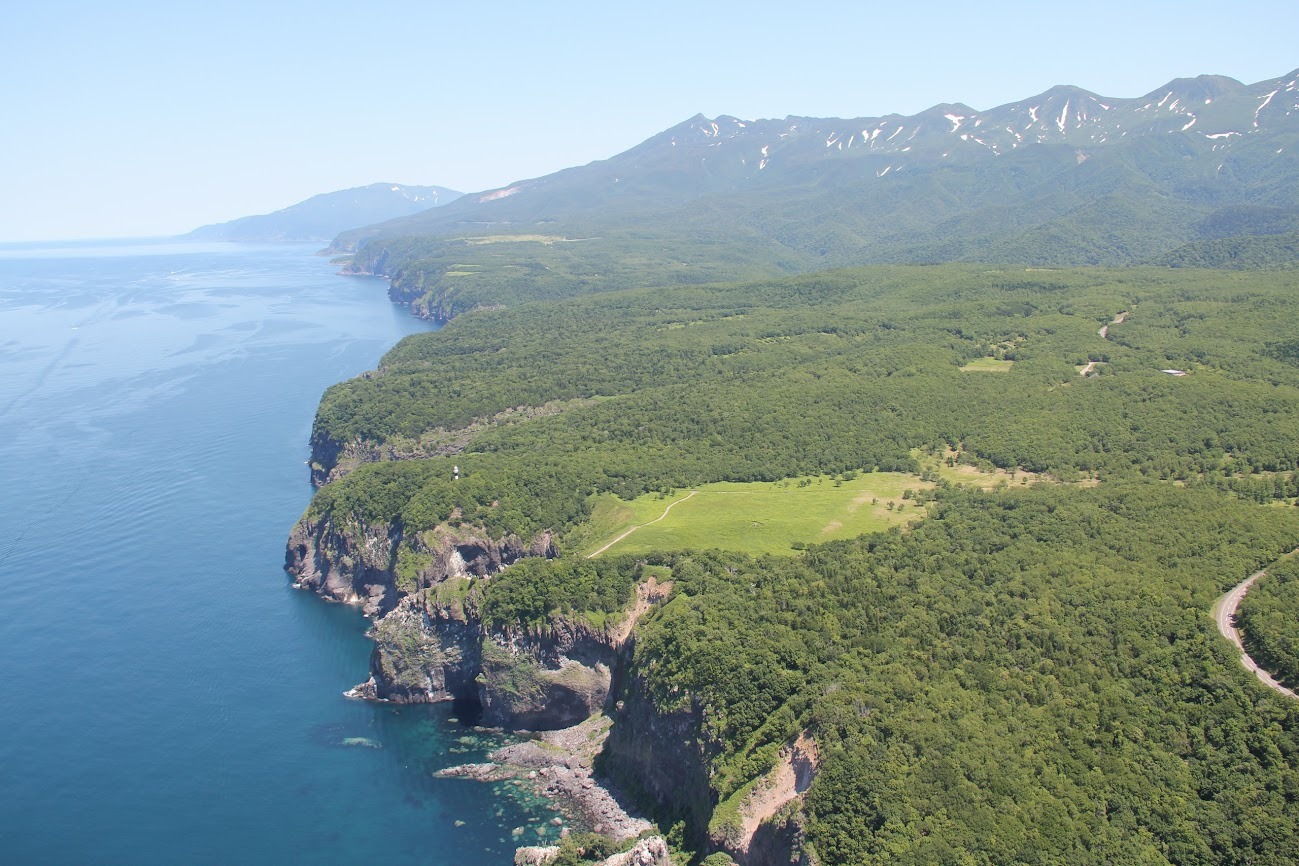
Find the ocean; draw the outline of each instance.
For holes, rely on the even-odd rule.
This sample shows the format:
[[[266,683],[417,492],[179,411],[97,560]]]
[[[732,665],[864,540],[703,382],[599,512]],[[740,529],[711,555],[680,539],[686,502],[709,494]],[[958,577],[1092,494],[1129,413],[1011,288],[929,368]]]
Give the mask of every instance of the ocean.
[[[286,535],[311,498],[306,462],[313,409],[327,386],[372,368],[397,339],[429,327],[389,303],[382,280],[342,276],[310,246],[143,242],[0,244],[0,721],[0,861],[8,863],[338,863],[507,864],[515,846],[545,840],[553,811],[513,788],[432,776],[438,768],[481,759],[493,740],[453,718],[454,708],[371,705],[343,698],[343,691],[366,678],[370,646],[360,613],[293,589],[282,568]]]

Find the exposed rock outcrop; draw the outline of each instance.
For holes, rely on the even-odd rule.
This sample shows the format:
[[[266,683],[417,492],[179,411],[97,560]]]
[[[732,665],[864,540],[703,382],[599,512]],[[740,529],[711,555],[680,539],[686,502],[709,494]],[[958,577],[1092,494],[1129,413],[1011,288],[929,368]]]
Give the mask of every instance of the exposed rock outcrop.
[[[391,250],[382,242],[373,242],[357,248],[354,243],[340,242],[341,238],[336,238],[334,243],[326,252],[334,253],[343,252],[353,254],[340,272],[345,275],[374,276],[386,278],[389,282],[388,295],[392,303],[406,308],[415,317],[442,323],[447,322],[462,310],[456,309],[447,297],[443,277],[448,267],[426,269],[428,262],[420,262],[411,267],[393,266]]]
[[[610,719],[603,715],[595,715],[570,728],[540,733],[533,738],[498,749],[490,755],[493,763],[463,765],[438,772],[440,776],[466,778],[484,781],[519,780],[531,785],[538,795],[556,799],[577,825],[619,841],[632,839],[653,828],[649,822],[634,815],[626,797],[597,775],[594,769],[595,758],[602,750],[611,725]]]
[[[367,615],[376,615],[391,609],[397,603],[394,572],[398,546],[403,535],[400,526],[387,524],[376,526],[361,525],[339,526],[326,516],[315,520],[305,517],[292,530],[287,546],[285,568],[295,579],[294,588],[309,589],[330,600],[361,606]]]
[[[603,860],[596,862],[594,866],[671,866],[670,849],[662,836],[650,836],[638,841],[629,851],[613,855]],[[560,846],[535,846],[516,849],[514,860],[515,866],[547,866],[558,858],[561,851]]]
[[[407,534],[399,522],[372,526],[356,522],[338,523],[331,516],[306,516],[293,528],[287,545],[285,569],[294,576],[296,588],[309,589],[328,599],[361,606],[368,616],[378,616],[394,609],[401,597],[442,582],[451,577],[488,576],[523,556],[555,556],[553,538],[545,532],[528,541],[513,535],[494,539],[481,529],[440,527],[432,531]],[[404,545],[408,555],[404,574],[399,575],[399,555]]]
[[[542,629],[490,628],[480,619],[474,584],[524,556],[554,557],[553,538],[545,532],[526,542],[514,535],[499,539],[465,527],[404,534],[400,525],[339,527],[328,517],[306,518],[294,528],[286,555],[286,569],[296,577],[295,585],[336,601],[362,606],[366,614],[376,618],[370,680],[351,691],[352,696],[412,703],[465,699],[481,703],[484,724],[511,729],[545,730],[571,726],[600,710],[608,699],[620,636],[577,620],[553,619]]]
[[[592,628],[583,622],[554,618],[542,632],[534,633],[517,630],[489,631],[483,639],[478,694],[485,724],[518,730],[552,730],[577,724],[603,708],[609,697],[616,654],[615,643],[605,630]]]
[[[742,866],[786,866],[797,861],[797,852],[802,848],[803,834],[801,808],[802,796],[812,784],[819,766],[819,753],[815,741],[805,732],[781,749],[774,767],[743,794],[733,821],[714,830],[711,842],[726,851]]]
[[[660,836],[650,836],[639,841],[628,851],[613,855],[600,862],[599,866],[671,866],[670,850],[664,838]]]
[[[547,866],[559,857],[561,850],[559,846],[527,846],[516,849],[513,863],[517,866]]]
[[[655,802],[667,813],[684,816],[696,827],[708,827],[715,804],[708,771],[711,756],[710,739],[702,729],[703,712],[692,699],[671,712],[657,705],[638,672],[633,670],[621,678],[612,715],[614,722],[606,747],[607,764],[614,781],[628,790],[637,792],[641,798]]]
[[[649,577],[640,583],[626,612],[597,627],[582,618],[553,615],[537,625],[492,624],[482,614],[481,600],[494,574],[522,557],[555,557],[553,538],[544,532],[531,539],[495,538],[480,528],[443,525],[428,531],[407,532],[399,522],[374,526],[308,514],[293,530],[286,554],[286,569],[295,576],[295,586],[363,609],[374,620],[370,678],[349,692],[354,697],[405,703],[463,700],[480,705],[483,725],[580,738],[583,753],[541,741],[500,756],[496,764],[462,768],[455,774],[490,780],[524,766],[543,793],[571,804],[591,828],[629,839],[649,826],[631,817],[606,782],[660,804],[667,813],[686,816],[699,833],[712,825],[717,803],[708,770],[718,745],[706,730],[703,707],[686,694],[672,707],[654,699],[633,662],[638,622],[671,594],[672,584]],[[745,866],[797,863],[802,847],[801,797],[816,770],[815,746],[805,737],[787,746],[770,775],[754,786],[725,833],[697,841],[726,851]],[[665,863],[666,851],[639,845],[627,865]],[[601,751],[610,780],[595,780],[594,752]],[[580,731],[595,720],[602,722],[597,736]]]
[[[376,622],[371,634],[377,642],[371,656],[371,678],[352,692],[356,696],[413,704],[457,699],[477,702],[482,708],[482,724],[514,730],[551,730],[571,726],[600,711],[608,700],[616,651],[606,633],[573,621],[557,620],[542,634],[490,629],[480,619],[472,598],[461,605],[439,600],[436,589],[403,598],[395,608]]]
[[[349,692],[350,696],[404,703],[428,703],[475,697],[477,686],[475,679],[481,671],[481,637],[478,623],[453,604],[436,602],[434,593],[423,592],[403,597],[393,610],[377,620],[369,635],[377,642],[371,654],[371,677]]]

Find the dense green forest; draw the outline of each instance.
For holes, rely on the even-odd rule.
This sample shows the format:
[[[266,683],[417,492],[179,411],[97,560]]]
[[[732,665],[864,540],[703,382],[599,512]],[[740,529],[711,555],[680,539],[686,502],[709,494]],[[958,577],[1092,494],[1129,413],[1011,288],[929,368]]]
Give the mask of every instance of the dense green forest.
[[[528,533],[543,527],[571,529],[585,517],[589,494],[610,491],[625,497],[722,480],[749,481],[874,469],[914,471],[913,449],[960,449],[964,459],[1076,478],[1131,474],[1197,483],[1204,478],[1233,479],[1299,468],[1299,367],[1285,347],[1299,337],[1299,302],[1286,275],[1177,270],[1035,271],[942,266],[853,270],[755,283],[629,291],[462,316],[442,331],[407,338],[384,357],[379,373],[333,387],[324,395],[316,423],[317,460],[326,460],[327,443],[382,443],[418,455],[421,440],[518,407],[560,406],[561,411],[510,424],[484,426],[456,457],[368,464],[317,495],[313,510],[355,514],[370,523],[400,518],[412,528],[436,524],[454,510],[495,530]],[[993,356],[1014,361],[1006,374],[961,372],[970,359]],[[1103,339],[1096,331],[1122,310],[1129,316]],[[1087,361],[1098,361],[1091,376],[1078,375]],[[464,477],[452,482],[453,461]]]
[[[1167,485],[1115,483],[1088,490],[1048,487],[984,494],[946,490],[931,518],[907,534],[892,533],[812,548],[805,558],[749,560],[738,555],[684,554],[674,558],[675,598],[640,632],[635,668],[641,672],[625,699],[652,701],[662,712],[693,703],[707,720],[702,745],[715,793],[722,802],[774,759],[774,749],[807,726],[822,745],[823,767],[806,801],[809,839],[825,863],[1289,863],[1299,855],[1299,707],[1252,684],[1207,616],[1215,597],[1240,577],[1294,543],[1299,513],[1224,502],[1217,494],[1184,492]],[[708,815],[686,815],[703,826]]]
[[[1238,609],[1236,623],[1243,633],[1247,649],[1255,660],[1278,679],[1293,688],[1299,685],[1299,561],[1289,560],[1274,567],[1252,587]]]
[[[442,239],[418,236],[390,238],[361,251],[354,257],[353,268],[386,275],[392,282],[391,295],[422,317],[444,322],[465,312],[650,285],[692,284],[772,276],[815,269],[816,258],[743,232],[738,236],[702,227],[696,232],[681,233],[661,228],[621,229],[582,223],[569,227],[569,235],[512,234]]]
[[[1292,269],[1299,263],[1299,234],[1292,230],[1269,234],[1246,234],[1275,226],[1239,218],[1232,224],[1242,235],[1218,236],[1219,212],[1164,213],[1149,202],[1159,200],[1139,178],[1112,178],[1107,185],[1135,184],[1092,204],[1065,194],[975,215],[958,215],[936,224],[927,210],[896,214],[894,220],[861,222],[869,206],[856,204],[835,214],[805,212],[789,203],[747,203],[751,211],[740,226],[729,209],[703,200],[675,220],[610,225],[597,221],[569,220],[560,228],[544,224],[525,231],[565,232],[561,235],[525,233],[447,237],[412,236],[384,238],[357,252],[354,265],[362,271],[382,273],[392,280],[392,295],[419,315],[443,322],[473,309],[489,309],[647,285],[701,284],[719,280],[759,279],[864,263],[1020,262],[1039,267],[1148,264],[1177,268]],[[1006,227],[1020,225],[1021,233],[1008,233]]]
[[[599,619],[622,608],[647,567],[671,572],[673,598],[640,628],[629,678],[619,693],[627,718],[672,718],[689,711],[702,720],[692,737],[708,790],[656,811],[664,826],[681,821],[685,843],[701,847],[751,781],[771,766],[781,745],[807,730],[821,745],[821,766],[803,807],[807,841],[823,863],[897,864],[1112,863],[1292,863],[1299,851],[1299,705],[1260,688],[1239,666],[1232,647],[1217,635],[1207,612],[1219,593],[1299,540],[1299,510],[1262,508],[1207,489],[1193,491],[1151,481],[1115,481],[1088,490],[1048,484],[986,493],[940,484],[930,518],[915,528],[813,547],[800,559],[689,551],[603,561],[525,560],[474,592],[491,622],[534,629],[556,613]],[[611,763],[608,769],[633,791],[638,775]]]
[[[557,531],[561,555],[580,548],[594,493],[632,496],[725,480],[740,482],[885,470],[920,472],[916,455],[1039,473],[1053,482],[976,492],[939,479],[924,492],[928,517],[911,527],[765,559],[711,551],[664,551],[640,558],[524,560],[472,588],[468,602],[490,626],[539,630],[556,614],[604,624],[626,607],[648,568],[673,580],[672,598],[642,621],[621,686],[615,729],[638,717],[693,718],[686,754],[704,771],[675,801],[646,802],[676,841],[702,856],[754,781],[774,765],[779,748],[805,730],[820,744],[821,766],[795,817],[822,864],[1281,864],[1299,861],[1299,707],[1257,685],[1216,632],[1208,612],[1218,594],[1298,544],[1299,298],[1290,273],[1178,269],[1054,270],[947,265],[858,269],[738,283],[631,290],[462,314],[441,331],[405,338],[374,373],[328,390],[313,432],[316,461],[327,469],[350,450],[378,457],[319,490],[307,514],[344,527],[393,525],[409,536],[447,521],[479,526],[496,535]],[[1249,595],[1242,616],[1257,610],[1251,641],[1289,633],[1299,576],[1280,566]],[[460,430],[465,449],[451,456],[423,457]],[[1003,373],[961,369],[978,358],[1010,362]],[[635,791],[635,774],[613,762],[607,769]]]
[[[1154,259],[1153,264],[1174,267],[1227,268],[1236,269],[1277,268],[1299,268],[1299,231],[1272,235],[1232,237],[1193,242],[1180,247]]]

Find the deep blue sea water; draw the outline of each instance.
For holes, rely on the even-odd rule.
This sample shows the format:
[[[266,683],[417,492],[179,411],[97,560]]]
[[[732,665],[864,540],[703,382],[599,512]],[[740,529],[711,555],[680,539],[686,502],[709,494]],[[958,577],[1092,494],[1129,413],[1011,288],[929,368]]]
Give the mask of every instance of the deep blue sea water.
[[[326,386],[374,367],[384,350],[423,325],[389,304],[378,280],[341,277],[308,246],[108,243],[0,246],[0,767],[0,863],[510,863],[518,826],[527,844],[553,812],[511,799],[507,789],[431,776],[434,769],[480,758],[483,739],[450,720],[450,707],[385,707],[349,701],[341,693],[367,676],[366,622],[357,612],[293,590],[281,567],[287,533],[308,502],[307,444],[314,407]],[[382,748],[343,743],[361,737]]]

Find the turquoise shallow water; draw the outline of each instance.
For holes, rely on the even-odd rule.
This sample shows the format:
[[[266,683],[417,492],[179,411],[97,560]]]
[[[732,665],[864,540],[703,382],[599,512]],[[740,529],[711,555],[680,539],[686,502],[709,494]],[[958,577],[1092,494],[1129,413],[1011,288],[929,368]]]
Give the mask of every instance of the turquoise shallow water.
[[[395,708],[348,701],[340,693],[366,676],[369,648],[362,616],[292,589],[281,568],[285,537],[310,497],[305,464],[313,408],[326,386],[370,368],[396,339],[425,327],[389,304],[378,280],[340,277],[307,246],[120,244],[0,245],[0,665],[4,694],[0,707],[0,861],[16,863],[510,863],[515,826],[529,843],[552,813],[483,784],[432,778],[434,769],[478,758],[485,743],[449,719],[450,707]],[[382,748],[342,744],[358,736]]]

